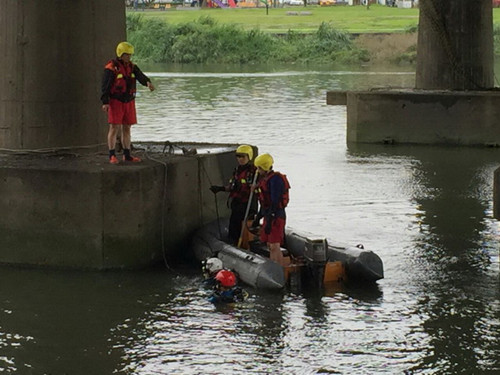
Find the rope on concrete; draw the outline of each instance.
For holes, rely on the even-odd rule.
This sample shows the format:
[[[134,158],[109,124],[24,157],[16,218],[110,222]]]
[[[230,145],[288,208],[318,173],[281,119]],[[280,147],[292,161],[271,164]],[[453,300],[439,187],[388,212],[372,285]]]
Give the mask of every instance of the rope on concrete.
[[[171,270],[167,260],[166,254],[165,241],[165,208],[166,204],[167,186],[167,179],[168,167],[166,162],[157,159],[153,157],[148,154],[148,148],[144,149],[145,158],[149,160],[154,161],[164,166],[164,182],[163,186],[162,205],[161,234],[162,254],[164,263],[167,269]]]
[[[52,148],[30,149],[16,149],[0,148],[0,153],[12,154],[19,155],[40,154],[44,154],[57,153],[63,151],[72,151],[72,150],[96,148],[101,147],[106,145],[106,143],[101,143],[99,144],[88,145],[74,146],[60,147]]]
[[[219,237],[222,238],[222,235],[220,221],[220,217],[219,213],[218,206],[217,194],[214,194],[215,206],[217,222],[218,225]],[[212,186],[213,184],[207,171],[206,170],[205,166],[201,160],[201,165],[204,172],[210,185]]]

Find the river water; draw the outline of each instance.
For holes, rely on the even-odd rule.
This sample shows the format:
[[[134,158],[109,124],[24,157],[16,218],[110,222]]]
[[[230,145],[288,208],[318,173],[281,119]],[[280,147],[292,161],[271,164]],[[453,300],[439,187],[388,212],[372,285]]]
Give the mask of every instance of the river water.
[[[360,243],[379,254],[385,265],[385,278],[373,286],[333,285],[322,291],[292,290],[271,293],[247,288],[249,300],[235,306],[214,306],[205,299],[210,292],[200,287],[201,277],[198,269],[183,267],[135,272],[111,272],[103,273],[2,268],[0,274],[0,372],[26,374],[470,374],[500,374],[500,343],[499,224],[492,216],[493,171],[500,165],[500,149],[413,146],[346,145],[346,107],[326,105],[326,91],[337,89],[368,89],[372,87],[413,87],[413,72],[300,69],[222,69],[181,70],[147,67],[158,89],[153,94],[141,89],[138,100],[139,124],[133,130],[134,140],[252,143],[275,157],[275,169],[287,174],[292,186],[288,225],[353,245]]]

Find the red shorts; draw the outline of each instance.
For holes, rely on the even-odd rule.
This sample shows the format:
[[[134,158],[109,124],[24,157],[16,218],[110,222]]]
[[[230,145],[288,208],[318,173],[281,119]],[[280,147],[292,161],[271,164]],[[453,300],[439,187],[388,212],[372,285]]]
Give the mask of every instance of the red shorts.
[[[116,99],[110,99],[108,113],[108,123],[115,125],[132,125],[137,123],[136,114],[135,104],[135,100],[129,101],[131,102],[124,103]]]
[[[284,231],[286,220],[278,217],[273,220],[271,228],[271,232],[268,234],[265,233],[266,221],[265,217],[263,223],[260,233],[260,241],[266,243],[278,243],[283,244],[284,236]]]

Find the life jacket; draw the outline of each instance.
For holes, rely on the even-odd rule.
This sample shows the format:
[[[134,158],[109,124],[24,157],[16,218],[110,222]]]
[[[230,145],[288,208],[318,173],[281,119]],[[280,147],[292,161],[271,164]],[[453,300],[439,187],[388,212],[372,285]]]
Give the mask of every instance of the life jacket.
[[[281,201],[279,203],[278,209],[282,209],[288,206],[289,200],[289,193],[290,185],[286,175],[282,174],[279,172],[271,171],[266,177],[260,180],[256,191],[259,197],[259,201],[264,209],[268,209],[272,207],[271,196],[268,181],[274,176],[279,176],[283,181],[284,185],[284,189],[282,193]]]
[[[233,171],[233,176],[229,182],[230,184],[230,191],[229,198],[236,199],[243,203],[248,202],[250,194],[250,189],[256,172],[256,168],[253,164],[248,164],[244,166],[240,166]]]
[[[105,69],[108,69],[114,72],[115,78],[113,82],[112,86],[110,90],[110,97],[124,101],[130,101],[135,98],[136,90],[136,80],[134,72],[135,65],[132,63],[125,64],[122,60],[118,59],[113,59],[106,64]]]

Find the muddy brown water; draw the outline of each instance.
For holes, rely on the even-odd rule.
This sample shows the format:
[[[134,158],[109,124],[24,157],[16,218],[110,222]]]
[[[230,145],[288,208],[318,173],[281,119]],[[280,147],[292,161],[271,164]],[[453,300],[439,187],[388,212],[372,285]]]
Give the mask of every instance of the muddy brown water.
[[[153,94],[142,90],[138,99],[139,123],[132,131],[135,140],[252,143],[275,157],[275,169],[287,174],[292,186],[288,225],[350,244],[360,244],[379,253],[385,265],[385,278],[374,285],[330,285],[323,290],[289,290],[273,293],[247,288],[249,300],[234,306],[215,306],[206,301],[209,291],[201,287],[201,272],[195,267],[163,268],[137,272],[88,272],[2,268],[0,274],[0,372],[26,374],[409,374],[492,374],[500,371],[499,224],[492,217],[492,175],[500,160],[500,150],[418,146],[345,145],[346,108],[326,105],[325,91],[335,89],[358,89],[380,86],[412,87],[414,78],[413,72],[395,71],[289,69],[244,72],[225,69],[207,73],[206,68],[187,71],[148,69],[158,89]]]

